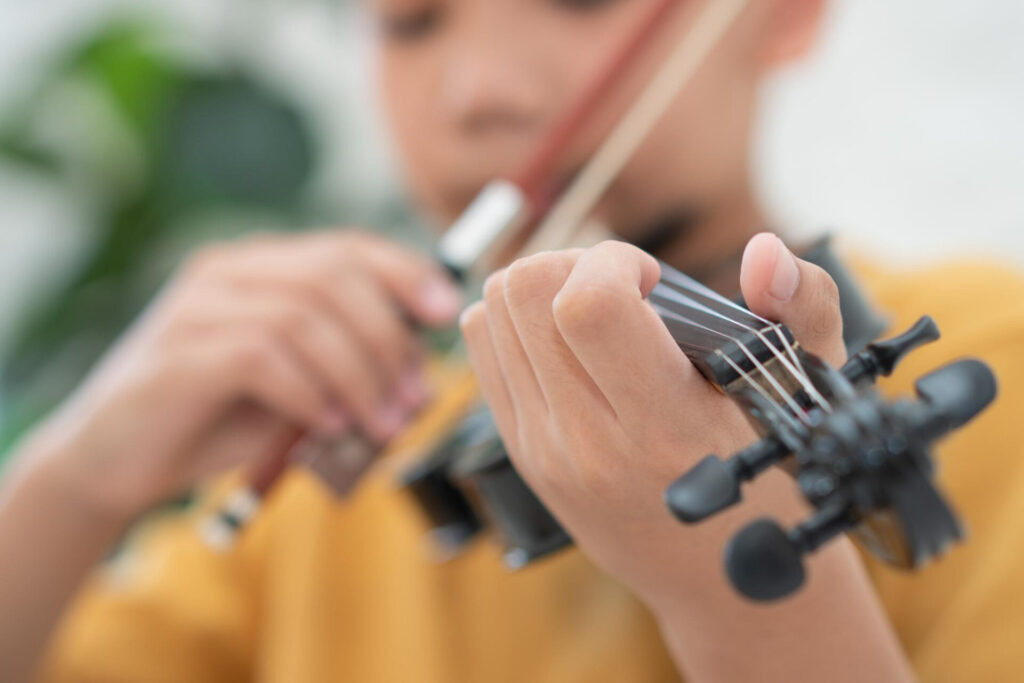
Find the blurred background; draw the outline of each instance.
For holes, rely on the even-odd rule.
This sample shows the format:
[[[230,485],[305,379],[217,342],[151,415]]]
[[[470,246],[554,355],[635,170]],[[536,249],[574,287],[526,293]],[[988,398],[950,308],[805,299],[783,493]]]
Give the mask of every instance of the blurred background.
[[[426,240],[404,202],[374,110],[365,23],[352,3],[341,0],[69,0],[26,3],[0,2],[0,354],[0,451],[28,424],[62,398],[149,298],[183,255],[198,243],[255,229],[300,229],[315,225],[362,224]],[[1024,263],[1024,43],[1024,5],[1014,0],[833,0],[826,34],[814,60],[778,75],[770,85],[758,142],[758,180],[765,199],[783,226],[807,234],[829,227],[856,248],[908,264],[970,254]]]

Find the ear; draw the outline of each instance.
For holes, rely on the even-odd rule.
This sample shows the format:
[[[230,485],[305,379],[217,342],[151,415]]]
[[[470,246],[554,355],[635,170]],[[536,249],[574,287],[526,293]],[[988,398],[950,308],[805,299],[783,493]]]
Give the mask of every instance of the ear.
[[[825,10],[826,0],[774,0],[771,4],[770,14],[767,18],[767,25],[761,58],[763,68],[770,69],[804,57],[814,46],[821,29]]]

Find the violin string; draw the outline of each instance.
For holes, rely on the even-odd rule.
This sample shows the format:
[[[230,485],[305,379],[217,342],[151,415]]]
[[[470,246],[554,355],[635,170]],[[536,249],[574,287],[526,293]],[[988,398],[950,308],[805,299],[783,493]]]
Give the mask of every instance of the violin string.
[[[526,254],[564,247],[569,243],[586,216],[596,204],[677,96],[691,81],[718,43],[751,0],[717,0],[707,3],[696,21],[636,100],[547,215],[523,250]]]
[[[663,287],[660,282],[652,292],[653,296],[671,300],[683,305],[689,306],[728,321],[757,336],[765,346],[779,361],[782,366],[801,386],[818,405],[828,412],[832,412],[831,406],[813,385],[803,368],[790,362],[768,338],[763,331],[753,327],[735,317],[731,317],[724,312],[718,311],[693,300],[685,294],[668,287]],[[706,290],[706,296],[737,310],[745,315],[750,312],[700,284],[696,283],[702,290]],[[768,323],[768,328],[775,331],[792,353],[793,358],[798,360],[781,325]],[[689,286],[688,280],[693,279],[677,272],[682,279],[676,278],[678,287]],[[749,351],[748,347],[744,346],[745,353]]]
[[[710,307],[695,300],[683,293],[668,287],[664,287],[660,282],[652,291],[649,297],[664,299],[702,312],[706,314],[730,323],[746,331],[752,331],[751,327],[742,321]]]
[[[791,372],[799,379],[803,388],[811,398],[828,413],[834,412],[831,404],[819,391],[814,385],[806,371],[803,364],[780,324],[774,323],[771,327],[775,332],[777,337],[781,339],[786,351],[792,360],[794,367]],[[762,338],[765,344],[775,352],[775,347],[761,332],[757,332],[758,336]],[[784,364],[788,364],[783,355],[778,354],[780,359]]]
[[[794,413],[806,424],[810,424],[809,418],[806,412],[782,386],[772,373],[757,359],[756,355],[752,353],[747,345],[738,339],[732,339],[770,384],[779,394]]]
[[[725,297],[719,293],[690,276],[659,260],[659,265],[661,269],[661,281],[673,288],[686,290],[691,296],[696,295],[702,298],[716,303],[738,314],[769,326],[773,324],[750,310]]]
[[[789,413],[785,412],[763,387],[736,363],[720,350],[716,350],[715,353],[723,358],[745,381],[747,385],[751,387],[757,392],[775,408],[780,416],[789,423],[790,428],[796,431],[801,431],[802,427]]]
[[[791,360],[787,360],[775,345],[764,335],[763,330],[759,330],[739,319],[739,314],[734,319],[723,313],[719,314],[758,336],[774,356],[778,357],[783,366],[796,378],[810,398],[827,412],[832,412],[832,406],[817,389],[811,381],[788,337],[779,323],[771,322],[721,295],[693,278],[664,263],[660,263],[662,270],[662,282],[670,282],[672,286],[687,290],[704,298],[717,303],[729,310],[761,322],[769,329],[773,330],[782,343]],[[687,295],[679,293],[681,297]]]
[[[762,341],[769,350],[800,384],[802,388],[817,405],[827,412],[833,412],[832,406],[817,389],[807,374],[800,360],[781,325],[775,324],[761,330],[754,330],[754,334]],[[789,352],[790,358],[778,350],[765,334],[765,330],[772,330]]]
[[[809,425],[810,421],[805,411],[785,390],[774,376],[756,357],[742,340],[689,319],[659,304],[654,304],[655,310],[661,315],[667,315],[674,319],[728,340],[736,344],[751,361],[758,371],[779,394],[797,419]],[[723,357],[729,365],[738,372],[749,384],[752,380],[750,374],[744,371],[719,349],[715,349],[714,353]],[[761,387],[760,393],[781,413],[789,415],[784,408]]]

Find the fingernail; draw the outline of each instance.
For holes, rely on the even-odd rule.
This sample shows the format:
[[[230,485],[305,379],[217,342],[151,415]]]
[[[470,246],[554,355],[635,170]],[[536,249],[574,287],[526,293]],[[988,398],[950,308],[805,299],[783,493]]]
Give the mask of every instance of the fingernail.
[[[326,436],[338,436],[347,430],[350,425],[350,417],[345,411],[339,408],[331,408],[325,413],[321,422],[321,428]]]
[[[800,281],[800,275],[796,260],[794,256],[781,240],[777,238],[778,250],[774,271],[768,293],[774,298],[783,302],[789,302],[795,293]]]
[[[461,306],[461,296],[456,288],[441,280],[432,279],[427,281],[421,294],[421,302],[431,315],[441,318],[452,318],[458,314]]]

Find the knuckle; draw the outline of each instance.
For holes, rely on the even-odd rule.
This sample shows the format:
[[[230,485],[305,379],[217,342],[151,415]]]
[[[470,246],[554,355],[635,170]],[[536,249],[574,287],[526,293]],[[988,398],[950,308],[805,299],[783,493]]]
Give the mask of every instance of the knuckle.
[[[506,270],[504,269],[491,274],[485,281],[483,289],[484,296],[484,300],[488,302],[492,302],[504,297],[504,282],[506,275]]]
[[[819,290],[822,306],[825,308],[838,310],[840,302],[840,295],[838,286],[831,276],[823,270],[817,267],[819,283]]]
[[[251,337],[240,343],[233,351],[230,360],[236,372],[245,377],[250,377],[262,374],[272,365],[272,359],[269,344],[259,337]]]
[[[610,500],[617,496],[620,486],[609,469],[592,459],[586,458],[577,460],[577,475],[581,486],[586,493],[601,500]]]
[[[840,298],[838,287],[834,281],[827,273],[819,270],[817,278],[817,293],[815,305],[810,308],[812,312],[807,324],[812,334],[822,336],[834,333],[837,327],[841,325]]]
[[[463,312],[459,321],[459,326],[463,335],[467,337],[473,337],[477,331],[481,330],[486,323],[486,312],[484,302],[476,302]]]
[[[369,394],[374,388],[372,383],[362,381],[359,371],[355,365],[347,355],[339,358],[334,364],[333,375],[336,389],[345,392],[350,392],[354,394]],[[357,387],[361,391],[350,391]],[[353,397],[349,397],[351,401]]]
[[[820,310],[812,314],[807,322],[807,329],[812,338],[816,339],[825,337],[834,331],[834,317],[824,311]]]
[[[272,328],[277,334],[288,337],[303,337],[310,334],[314,325],[312,316],[301,306],[292,304],[279,306],[274,312],[271,322]]]
[[[504,295],[509,303],[527,301],[539,296],[554,296],[557,283],[557,270],[561,261],[560,255],[556,253],[541,253],[517,261],[508,268],[504,283]]]
[[[552,310],[557,326],[564,331],[582,331],[591,330],[603,325],[615,311],[615,298],[602,288],[595,286],[584,286],[563,289],[552,301]]]
[[[592,250],[593,254],[603,261],[615,262],[632,261],[649,258],[651,257],[637,247],[622,241],[612,240],[606,240],[593,247]]]
[[[388,334],[382,337],[380,341],[373,343],[372,349],[378,364],[377,371],[381,376],[380,381],[389,385],[400,380],[403,373],[407,371],[409,364],[409,358],[413,356],[413,342],[402,337]]]
[[[337,273],[323,268],[312,267],[302,272],[296,273],[292,278],[288,285],[289,290],[296,300],[306,302],[312,306],[332,307],[335,303],[337,288]]]
[[[367,416],[375,405],[383,398],[384,388],[381,383],[381,379],[376,373],[377,369],[367,363],[360,357],[351,353],[345,353],[339,355],[331,365],[330,374],[335,391],[343,395],[347,402],[358,412]]]
[[[388,357],[393,357],[399,355],[407,342],[406,336],[400,327],[387,321],[381,321],[367,325],[363,331],[366,342],[373,351]]]

